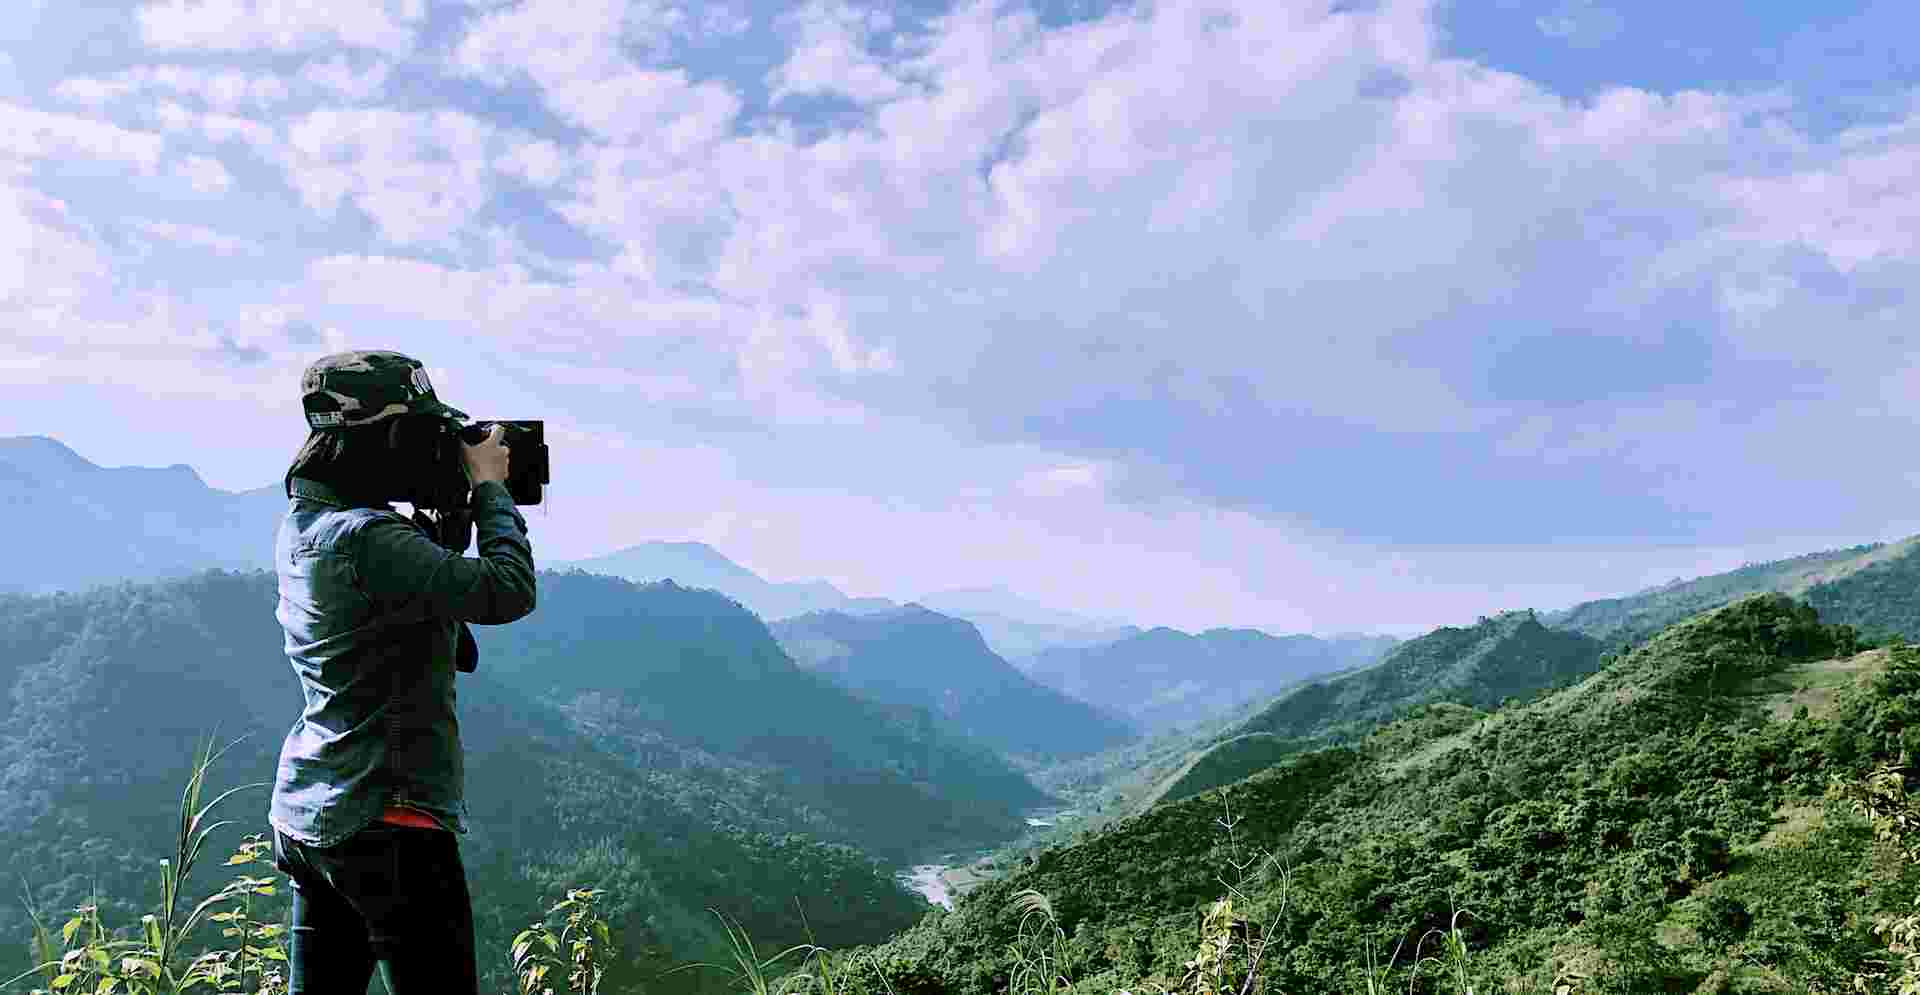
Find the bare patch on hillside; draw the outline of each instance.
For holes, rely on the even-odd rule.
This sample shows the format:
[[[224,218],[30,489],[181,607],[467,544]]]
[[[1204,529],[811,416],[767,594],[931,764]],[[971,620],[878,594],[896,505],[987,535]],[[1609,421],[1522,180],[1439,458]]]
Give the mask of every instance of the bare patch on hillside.
[[[1870,678],[1885,667],[1888,657],[1887,650],[1870,650],[1850,657],[1791,665],[1772,675],[1753,688],[1756,700],[1773,719],[1789,720],[1801,706],[1806,707],[1810,718],[1824,718],[1831,715],[1842,692]]]
[[[1785,805],[1775,812],[1776,824],[1758,840],[1753,843],[1751,850],[1767,850],[1802,842],[1826,824],[1826,813],[1824,807],[1818,804]]]

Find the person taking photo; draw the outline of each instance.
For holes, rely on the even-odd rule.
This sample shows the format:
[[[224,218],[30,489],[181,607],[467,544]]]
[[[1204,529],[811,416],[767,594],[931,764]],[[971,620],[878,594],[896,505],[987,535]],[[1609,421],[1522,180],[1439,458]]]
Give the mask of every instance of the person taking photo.
[[[456,712],[455,673],[475,670],[478,653],[469,625],[510,623],[534,611],[536,575],[525,523],[506,486],[511,456],[498,425],[477,445],[455,437],[466,415],[437,399],[421,362],[395,352],[365,351],[324,356],[304,372],[301,395],[310,433],[285,477],[289,508],[276,537],[277,617],[305,704],[281,747],[269,810],[276,865],[292,882],[289,995],[363,995],[376,965],[391,995],[477,995],[472,906],[457,840],[466,831],[462,752]],[[446,495],[430,518],[418,505],[430,495]],[[391,508],[400,499],[416,504],[411,519]],[[463,556],[472,532],[478,534],[478,557]]]

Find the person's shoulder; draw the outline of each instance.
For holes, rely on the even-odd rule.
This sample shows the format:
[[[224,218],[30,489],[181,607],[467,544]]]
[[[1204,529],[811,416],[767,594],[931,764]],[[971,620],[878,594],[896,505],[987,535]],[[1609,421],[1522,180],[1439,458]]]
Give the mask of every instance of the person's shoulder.
[[[393,525],[402,527],[417,531],[419,527],[413,520],[397,511],[378,508],[353,508],[341,510],[341,514],[347,517],[353,529],[360,530],[369,527],[385,527]]]
[[[369,532],[386,533],[394,530],[421,531],[418,525],[408,517],[390,509],[358,507],[341,509],[335,513],[343,539],[363,535]]]
[[[284,540],[305,550],[324,553],[346,553],[357,547],[359,538],[371,528],[376,531],[394,526],[418,529],[410,520],[396,512],[381,508],[328,506],[302,501],[289,515],[283,526]]]

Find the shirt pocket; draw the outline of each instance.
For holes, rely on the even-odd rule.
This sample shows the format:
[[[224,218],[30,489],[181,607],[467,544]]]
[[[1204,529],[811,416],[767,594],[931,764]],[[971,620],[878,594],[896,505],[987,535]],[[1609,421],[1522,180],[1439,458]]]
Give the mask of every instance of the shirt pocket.
[[[295,548],[289,560],[282,564],[283,573],[281,588],[283,608],[287,616],[281,619],[291,633],[302,637],[301,642],[317,642],[363,627],[373,615],[371,603],[358,584],[352,558],[342,552],[318,546]]]

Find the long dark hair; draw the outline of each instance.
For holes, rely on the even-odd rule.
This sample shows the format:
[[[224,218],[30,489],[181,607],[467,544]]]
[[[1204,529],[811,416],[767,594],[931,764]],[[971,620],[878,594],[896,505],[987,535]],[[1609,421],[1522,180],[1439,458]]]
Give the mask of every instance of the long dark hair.
[[[285,483],[290,497],[292,479],[298,477],[324,484],[355,506],[380,506],[396,501],[412,501],[439,483],[432,475],[445,472],[441,420],[432,416],[400,415],[369,425],[311,431],[286,474]]]

